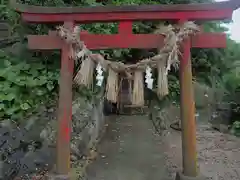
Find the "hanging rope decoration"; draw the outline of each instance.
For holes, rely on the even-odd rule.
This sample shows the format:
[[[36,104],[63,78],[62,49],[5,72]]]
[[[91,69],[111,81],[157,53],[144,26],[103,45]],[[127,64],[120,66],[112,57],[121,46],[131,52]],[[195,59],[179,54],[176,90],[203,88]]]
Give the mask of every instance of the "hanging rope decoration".
[[[158,83],[157,92],[158,96],[162,98],[163,97],[169,94],[168,86],[167,71],[166,70],[165,61],[159,61],[158,66]]]
[[[89,88],[93,87],[92,86],[93,77],[94,67],[94,63],[90,58],[86,58],[86,60],[82,61],[82,64],[80,69],[76,75],[74,79],[75,83],[80,85],[80,84],[85,86]]]
[[[119,76],[118,72],[116,72],[111,68],[109,68],[108,73],[107,83],[106,88],[106,94],[107,100],[108,100],[114,103],[117,103],[117,98],[118,100],[117,96],[119,91],[119,84],[118,79],[119,81],[118,74]]]
[[[158,72],[157,89],[157,93],[160,97],[164,97],[169,93],[167,75],[172,66],[178,68],[180,52],[180,46],[184,39],[199,32],[198,26],[192,22],[187,22],[180,26],[176,25],[176,26],[171,25],[165,26],[159,26],[155,32],[155,33],[165,35],[164,45],[158,52],[158,54],[150,58],[144,59],[139,61],[135,64],[124,64],[120,62],[115,62],[103,59],[105,58],[99,54],[93,54],[85,45],[80,36],[80,28],[76,26],[73,32],[61,26],[57,28],[59,36],[72,46],[72,50],[69,56],[77,62],[81,61],[81,67],[74,79],[74,83],[78,85],[83,85],[88,87],[92,87],[94,70],[95,66],[97,73],[97,86],[101,86],[104,78],[102,74],[104,71],[108,73],[106,89],[106,96],[109,101],[116,103],[118,98],[119,86],[119,77],[120,73],[124,72],[129,80],[133,81],[132,104],[138,106],[144,106],[144,88],[143,81],[144,83],[143,73],[146,72],[145,81],[148,89],[153,89],[152,69],[157,68]]]
[[[143,72],[139,70],[137,70],[134,72],[133,89],[132,100],[132,104],[136,106],[144,106],[144,91],[143,76]]]

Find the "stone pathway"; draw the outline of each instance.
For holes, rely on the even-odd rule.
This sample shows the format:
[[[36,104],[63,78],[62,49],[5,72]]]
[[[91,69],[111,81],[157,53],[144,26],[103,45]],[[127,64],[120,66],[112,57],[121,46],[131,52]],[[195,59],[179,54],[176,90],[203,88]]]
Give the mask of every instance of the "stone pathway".
[[[105,136],[99,146],[97,159],[87,168],[87,180],[174,180],[176,172],[181,170],[182,163],[181,140],[181,133],[170,129],[166,130],[161,136],[155,133],[152,123],[146,116],[120,116],[111,120]],[[206,124],[198,124],[197,133],[198,162],[201,173],[205,176],[207,180],[240,180],[240,138],[218,132],[213,130]]]
[[[162,180],[169,180],[167,171],[164,165],[165,158],[163,153],[163,148],[162,144],[161,137],[156,134],[154,134],[154,130],[150,120],[143,116],[122,116],[118,118],[109,123],[108,131],[106,132],[106,137],[100,145],[99,150],[99,154],[97,160],[89,167],[87,172],[88,176],[88,180]]]

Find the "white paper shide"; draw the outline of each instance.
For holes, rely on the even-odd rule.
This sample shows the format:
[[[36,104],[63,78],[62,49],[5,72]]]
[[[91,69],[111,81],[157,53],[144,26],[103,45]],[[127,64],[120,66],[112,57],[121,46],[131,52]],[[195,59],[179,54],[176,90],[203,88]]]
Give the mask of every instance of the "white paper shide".
[[[103,81],[104,78],[103,73],[102,67],[99,63],[96,68],[97,74],[96,78],[97,82],[97,86],[100,86],[101,88]]]
[[[145,78],[145,83],[147,84],[147,88],[152,89],[153,87],[153,81],[152,74],[152,70],[148,65],[145,72],[146,73]]]

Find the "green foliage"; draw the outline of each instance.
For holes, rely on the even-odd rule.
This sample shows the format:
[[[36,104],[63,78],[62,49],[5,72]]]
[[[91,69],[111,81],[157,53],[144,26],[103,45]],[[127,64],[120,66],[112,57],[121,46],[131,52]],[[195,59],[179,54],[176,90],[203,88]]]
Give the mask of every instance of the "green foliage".
[[[170,99],[175,100],[177,102],[181,101],[180,100],[180,83],[179,79],[175,76],[174,75],[170,75],[168,76],[169,90],[170,95],[169,93],[169,95]]]
[[[237,62],[234,62],[227,72],[223,77],[223,83],[226,90],[226,94],[224,100],[229,103],[230,103],[232,108],[233,120],[237,120],[236,121],[233,125],[233,129],[232,129],[234,133],[235,134],[239,136],[240,136],[240,61],[235,61]]]
[[[30,111],[32,111],[47,100],[52,97],[52,92],[55,90],[59,74],[58,71],[48,71],[43,63],[39,62],[39,63],[30,64],[23,60],[20,63],[19,60],[14,58],[7,55],[2,51],[0,51],[0,61],[2,64],[0,70],[0,117],[8,117],[17,119],[21,117]]]
[[[240,137],[240,121],[235,121],[232,127],[232,130],[231,130],[233,134]]]
[[[41,54],[43,53],[35,53],[33,63],[33,53],[29,52],[26,55],[26,52],[14,58],[7,56],[1,52],[0,60],[1,64],[0,74],[1,88],[0,92],[1,98],[0,108],[1,116],[14,116],[19,117],[18,114],[23,114],[34,109],[42,102],[48,98],[57,87],[57,81],[59,68],[60,58],[59,54],[55,53]],[[226,49],[192,49],[193,74],[197,81],[201,81],[212,87],[216,83],[227,89],[228,97],[232,100],[236,99],[236,92],[238,88],[239,78],[239,69],[232,70],[237,66],[233,64],[240,59],[240,46],[236,43],[228,38],[228,45]],[[122,5],[133,4],[137,5],[146,4],[168,4],[187,3],[206,2],[206,0],[117,0],[104,0],[100,2],[93,0],[76,0],[72,1],[66,0],[21,0],[22,2],[35,5],[48,6],[87,6]],[[47,30],[55,28],[51,25],[26,25],[21,23],[19,14],[13,11],[8,5],[9,0],[2,0],[0,6],[0,19],[8,21],[12,28],[11,31],[13,35],[23,37],[27,34],[46,34]],[[153,55],[155,51],[140,50],[132,49],[104,50],[98,52],[116,61],[133,61]],[[96,23],[92,24],[81,25],[81,29],[94,33],[112,34],[117,33],[118,23]],[[167,98],[175,101],[179,100],[180,89],[178,71],[171,71],[168,79],[169,83],[170,94]],[[156,26],[160,22],[134,22],[133,33],[149,33],[153,32]],[[226,30],[221,24],[223,22],[212,22],[204,24],[205,31],[212,32],[222,32]],[[91,91],[84,88],[77,90],[89,100],[100,94],[101,90],[97,90]],[[51,59],[51,62],[45,62],[46,58]],[[50,69],[47,74],[46,66]],[[23,61],[21,57],[25,57]]]

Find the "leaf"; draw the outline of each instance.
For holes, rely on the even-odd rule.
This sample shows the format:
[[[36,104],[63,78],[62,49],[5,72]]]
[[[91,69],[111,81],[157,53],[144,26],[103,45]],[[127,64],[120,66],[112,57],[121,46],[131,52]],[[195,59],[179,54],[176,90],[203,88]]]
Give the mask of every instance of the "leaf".
[[[7,67],[11,66],[11,62],[8,60],[4,60],[4,65]]]
[[[18,111],[20,108],[16,106],[14,106],[9,108],[5,111],[7,115],[11,115]]]
[[[12,93],[8,94],[4,94],[7,92],[0,92],[0,100],[3,101],[11,101],[15,98],[15,94]]]
[[[116,50],[115,49],[114,54],[116,57],[121,57],[122,53],[122,51],[120,50]]]
[[[1,82],[0,87],[0,91],[4,92],[8,91],[11,87],[11,85],[12,83],[8,81],[3,81],[5,82]]]
[[[36,69],[33,68],[28,71],[26,73],[34,77],[38,77],[39,73]]]
[[[47,85],[47,89],[50,91],[54,89],[54,86],[52,82],[48,82]]]
[[[4,110],[5,106],[3,103],[0,103],[0,110]]]
[[[47,77],[45,76],[41,76],[38,78],[37,85],[43,85],[47,83]]]
[[[2,50],[0,48],[0,58],[6,58],[6,53]]]
[[[15,66],[18,68],[22,71],[29,70],[30,69],[30,65],[24,62],[21,63]]]
[[[38,80],[33,78],[34,77],[27,77],[26,80],[25,84],[29,87],[32,87],[37,86]]]
[[[26,110],[30,109],[31,107],[28,103],[24,103],[20,105],[21,109]]]
[[[20,86],[25,86],[26,85],[26,81],[20,81],[15,83]]]
[[[45,94],[46,92],[46,90],[44,89],[37,89],[36,91],[35,89],[36,95],[41,96]]]
[[[8,73],[7,71],[5,75],[7,76],[5,76],[6,78],[7,79],[12,82],[16,82],[17,79],[21,77],[17,77],[19,76],[14,72],[12,71],[8,71]]]
[[[6,78],[8,75],[9,69],[7,68],[3,69],[0,69],[0,77]]]
[[[24,117],[24,113],[21,111],[17,111],[19,112],[14,112],[14,114],[12,114],[11,119],[15,120],[19,122],[20,120],[18,119],[22,119]]]
[[[15,97],[16,99],[16,94],[10,93],[5,96],[5,100],[10,101],[12,101]]]
[[[41,70],[45,68],[45,66],[41,64],[37,63],[39,64],[33,64],[33,67],[39,70]]]

